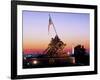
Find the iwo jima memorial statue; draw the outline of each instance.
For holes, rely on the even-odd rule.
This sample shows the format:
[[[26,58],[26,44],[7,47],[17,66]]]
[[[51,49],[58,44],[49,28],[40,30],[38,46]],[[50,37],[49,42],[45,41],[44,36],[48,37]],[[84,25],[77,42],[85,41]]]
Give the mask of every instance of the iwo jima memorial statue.
[[[24,59],[23,68],[27,68],[38,67],[49,67],[58,66],[56,67],[61,66],[70,66],[75,65],[75,57],[70,55],[65,51],[64,50],[65,46],[66,48],[66,44],[62,41],[61,40],[58,35],[54,24],[51,18],[50,13],[49,16],[49,18],[48,31],[49,34],[49,28],[52,26],[55,32],[55,36],[56,37],[52,38],[51,39],[50,43],[49,43],[47,48],[44,50],[42,54],[36,57],[31,57],[31,58],[26,60],[26,58]]]
[[[47,49],[45,49],[44,54],[46,54],[46,58],[50,59],[48,61],[49,64],[54,64],[52,65],[56,64],[54,65],[59,65],[59,66],[63,64],[64,65],[70,65],[75,63],[75,61],[74,57],[69,56],[66,52],[65,50],[64,52],[64,49],[66,45],[63,41],[62,42],[58,35],[54,24],[51,18],[50,14],[49,13],[49,18],[48,31],[49,33],[49,29],[52,24],[53,29],[54,27],[55,34],[56,34],[54,38],[51,38],[51,40],[49,44],[48,45]]]

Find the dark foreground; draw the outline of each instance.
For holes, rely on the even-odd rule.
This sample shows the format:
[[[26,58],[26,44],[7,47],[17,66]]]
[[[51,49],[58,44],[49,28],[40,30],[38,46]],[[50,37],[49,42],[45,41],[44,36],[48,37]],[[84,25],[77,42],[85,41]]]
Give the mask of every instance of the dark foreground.
[[[62,58],[36,58],[28,59],[23,61],[23,67],[24,69],[29,68],[39,68],[52,67],[62,67],[67,66],[65,67],[70,66],[70,67],[73,66],[85,66],[90,64],[75,63],[75,59],[72,57],[68,58],[70,59]]]

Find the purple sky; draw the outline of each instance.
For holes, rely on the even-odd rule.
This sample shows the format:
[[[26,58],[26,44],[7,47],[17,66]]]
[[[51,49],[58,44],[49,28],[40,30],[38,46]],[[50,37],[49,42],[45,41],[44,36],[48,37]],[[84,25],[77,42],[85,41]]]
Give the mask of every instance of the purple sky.
[[[23,46],[24,50],[29,49],[34,50],[32,51],[39,50],[44,50],[48,45],[51,39],[51,37],[54,37],[55,35],[55,34],[52,26],[50,29],[50,33],[48,36],[48,27],[49,17],[49,13],[50,13],[51,16],[54,24],[56,28],[58,34],[60,38],[63,42],[67,44],[66,48],[70,48],[78,44],[82,44],[86,46],[86,48],[89,48],[89,42],[90,38],[89,40],[90,32],[90,22],[89,18],[90,20],[90,15],[86,13],[59,13],[58,11],[58,13],[42,12],[27,11],[23,11]]]

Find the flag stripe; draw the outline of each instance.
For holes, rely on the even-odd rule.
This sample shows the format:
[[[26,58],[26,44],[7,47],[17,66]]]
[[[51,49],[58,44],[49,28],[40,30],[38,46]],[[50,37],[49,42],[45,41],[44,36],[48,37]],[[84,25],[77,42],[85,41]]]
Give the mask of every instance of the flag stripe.
[[[48,32],[49,34],[50,27],[53,23],[51,17],[49,15],[49,21],[48,28]]]

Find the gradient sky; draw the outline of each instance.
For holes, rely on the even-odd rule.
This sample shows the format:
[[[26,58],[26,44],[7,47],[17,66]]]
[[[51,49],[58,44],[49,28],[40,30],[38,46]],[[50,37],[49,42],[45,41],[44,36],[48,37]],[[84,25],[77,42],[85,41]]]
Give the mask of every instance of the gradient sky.
[[[86,49],[89,49],[90,45],[89,43],[90,37],[89,39],[90,35],[90,22],[89,18],[90,20],[90,15],[87,13],[58,13],[60,12],[56,13],[52,12],[53,13],[49,12],[41,12],[27,11],[23,11],[23,52],[26,53],[38,53],[36,52],[40,53],[45,50],[50,42],[51,38],[55,36],[55,33],[53,27],[50,28],[50,32],[48,36],[48,29],[49,17],[49,13],[50,13],[52,20],[56,28],[59,38],[65,43],[66,43],[66,47],[65,48],[66,50],[70,50],[77,45],[80,44],[84,45]]]

